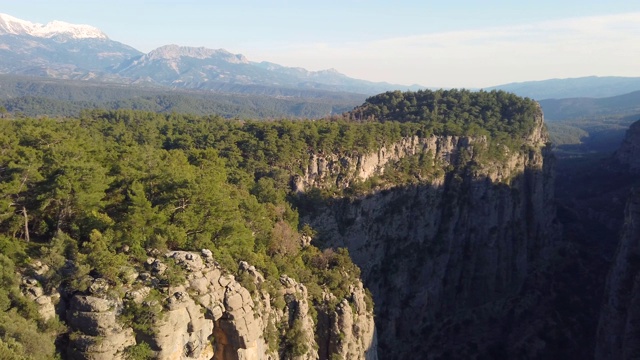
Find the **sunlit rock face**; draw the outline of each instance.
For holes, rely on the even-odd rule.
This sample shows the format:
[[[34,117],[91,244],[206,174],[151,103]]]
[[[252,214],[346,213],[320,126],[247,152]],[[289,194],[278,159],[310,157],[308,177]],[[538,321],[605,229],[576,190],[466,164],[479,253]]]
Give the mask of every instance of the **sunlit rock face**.
[[[358,281],[350,289],[349,300],[345,299],[334,307],[318,305],[315,318],[309,308],[313,306],[305,285],[285,275],[281,275],[278,293],[285,299],[283,308],[272,305],[271,297],[266,290],[259,290],[265,279],[254,267],[245,262],[240,262],[240,272],[246,275],[255,290],[250,291],[217,264],[210,251],[204,250],[199,254],[194,252],[174,251],[146,260],[146,272],[135,273],[129,284],[123,286],[124,296],[120,297],[110,290],[107,281],[96,279],[85,294],[76,294],[71,297],[64,315],[73,332],[67,351],[67,356],[80,359],[125,359],[127,351],[143,342],[147,343],[156,358],[167,360],[182,359],[249,360],[291,358],[299,360],[326,359],[337,356],[352,359],[377,360],[377,342],[372,309],[366,307],[364,287]],[[157,309],[157,314],[149,320],[149,332],[135,331],[123,317],[123,308],[128,304],[135,303],[144,307]],[[298,340],[303,351],[292,354],[281,348],[269,346],[267,339],[273,337],[284,339],[294,323],[298,324]],[[176,264],[184,274],[183,281],[168,285],[159,278],[167,271],[170,263]],[[324,293],[326,300],[336,300],[332,293]]]

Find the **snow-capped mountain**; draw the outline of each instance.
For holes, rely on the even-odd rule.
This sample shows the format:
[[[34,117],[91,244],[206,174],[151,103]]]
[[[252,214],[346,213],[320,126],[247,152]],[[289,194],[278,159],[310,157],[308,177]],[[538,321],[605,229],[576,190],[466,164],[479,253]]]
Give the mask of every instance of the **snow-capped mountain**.
[[[45,25],[34,23],[5,14],[0,14],[0,73],[43,76],[57,78],[117,80],[123,82],[150,84],[192,89],[213,90],[228,92],[258,92],[262,94],[296,94],[322,91],[373,94],[389,90],[409,88],[404,86],[372,82],[350,78],[334,70],[310,71],[296,67],[287,67],[267,62],[252,62],[242,55],[231,53],[223,49],[210,49],[202,47],[188,47],[176,45],[165,45],[145,54],[129,46],[112,40],[101,30],[91,26],[71,24],[59,21],[53,21]]]
[[[0,14],[0,73],[42,76],[57,78],[67,78],[88,79],[97,77],[112,76],[108,70],[128,59],[141,54],[138,50],[118,42],[110,40],[104,32],[92,26],[71,24],[60,21],[53,21],[45,25],[34,23],[4,14]]]
[[[65,36],[74,39],[108,39],[107,35],[97,28],[87,25],[80,25],[72,24],[61,21],[53,21],[43,25],[16,18],[6,14],[0,13],[0,34],[24,35],[28,35],[41,38],[50,38],[58,36]]]

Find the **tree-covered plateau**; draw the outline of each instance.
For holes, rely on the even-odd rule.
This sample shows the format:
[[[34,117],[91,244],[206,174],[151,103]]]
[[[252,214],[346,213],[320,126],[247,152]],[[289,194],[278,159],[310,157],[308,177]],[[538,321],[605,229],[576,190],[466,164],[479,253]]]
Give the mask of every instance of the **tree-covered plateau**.
[[[296,195],[290,191],[291,176],[305,169],[311,153],[365,154],[407,136],[468,135],[508,139],[517,146],[532,128],[538,108],[535,102],[502,92],[472,92],[464,90],[401,92],[391,92],[369,98],[366,103],[341,117],[312,121],[250,121],[230,120],[217,116],[203,116],[123,110],[88,110],[73,118],[17,118],[4,113],[0,125],[0,358],[49,358],[54,356],[56,336],[66,330],[60,323],[40,319],[35,307],[20,294],[18,270],[24,270],[34,258],[48,265],[45,287],[81,291],[86,290],[88,276],[105,278],[116,288],[125,281],[127,267],[142,267],[149,250],[211,250],[219,264],[234,273],[240,260],[248,261],[264,274],[268,284],[275,284],[281,274],[286,274],[306,284],[314,301],[321,301],[323,287],[339,297],[347,295],[350,284],[360,275],[345,250],[301,246],[300,237],[313,235],[313,229],[299,222]],[[399,166],[400,172],[409,166],[404,163]]]

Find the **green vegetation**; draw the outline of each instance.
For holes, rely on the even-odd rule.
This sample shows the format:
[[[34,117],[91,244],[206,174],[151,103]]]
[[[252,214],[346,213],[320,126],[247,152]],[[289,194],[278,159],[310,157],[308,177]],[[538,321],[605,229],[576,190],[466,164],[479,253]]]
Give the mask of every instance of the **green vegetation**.
[[[570,145],[581,144],[585,139],[589,137],[589,133],[583,129],[578,127],[559,123],[548,123],[547,126],[549,131],[551,143],[557,146],[564,145]]]
[[[572,157],[583,156],[597,152],[609,154],[617,149],[621,142],[628,127],[640,118],[640,110],[638,103],[640,92],[636,92],[605,98],[586,98],[552,99],[541,100],[540,103],[544,111],[551,140],[555,147],[556,153],[561,157]]]
[[[126,359],[131,360],[150,360],[155,358],[154,353],[151,348],[149,344],[145,342],[141,342],[141,343],[131,346],[127,348],[125,353]]]
[[[89,276],[105,278],[115,289],[127,282],[128,269],[142,267],[148,248],[162,251],[210,249],[219,263],[233,273],[241,259],[250,263],[265,275],[267,289],[274,289],[281,273],[307,284],[313,303],[321,304],[323,288],[332,292],[340,300],[349,296],[349,287],[360,274],[346,250],[301,247],[301,234],[313,236],[313,228],[299,224],[297,208],[309,206],[315,190],[300,198],[290,191],[290,178],[307,168],[311,154],[353,155],[367,153],[408,136],[455,135],[480,135],[517,147],[534,124],[538,109],[534,102],[501,92],[475,93],[463,90],[382,93],[343,117],[314,121],[251,121],[227,120],[217,116],[200,116],[124,110],[111,111],[99,110],[83,111],[78,117],[61,119],[6,117],[0,121],[0,245],[2,266],[0,294],[0,352],[22,357],[45,358],[53,356],[55,332],[40,320],[32,304],[20,296],[15,269],[25,272],[31,259],[39,259],[51,269],[41,281],[46,290],[60,286],[81,291],[87,289]],[[386,172],[381,181],[402,183],[428,178],[441,170],[428,153],[405,158]],[[122,319],[138,327],[136,331],[147,334],[158,308],[131,306],[125,309]],[[299,331],[290,331],[283,344],[295,355],[308,350],[299,346]],[[170,266],[165,280],[169,286],[184,279],[182,273]],[[147,358],[148,350],[143,345],[129,349],[130,358]],[[274,307],[284,307],[282,299],[273,293]],[[37,340],[38,346],[28,345]]]
[[[15,271],[15,263],[9,258],[0,252],[0,359],[52,359],[55,354],[55,348],[52,340],[57,334],[56,327],[42,320],[37,311],[35,304],[22,295],[19,288],[20,280]]]
[[[297,357],[301,356],[305,354],[309,351],[309,341],[305,333],[302,328],[302,324],[299,319],[295,319],[285,335],[284,342],[285,352],[292,357]]]
[[[536,102],[527,98],[521,98],[513,94],[501,91],[477,92],[453,89],[436,91],[424,90],[413,92],[388,92],[368,98],[365,103],[351,112],[351,118],[362,121],[381,121],[418,122],[428,124],[434,134],[465,135],[485,135],[498,136],[502,134],[507,134],[511,137],[523,137],[530,133],[535,124],[535,117],[540,111]]]
[[[226,117],[253,118],[319,118],[347,111],[364,100],[365,95],[317,90],[303,90],[256,87],[238,85],[220,89],[216,92],[191,90],[166,90],[161,87],[141,86],[55,79],[6,75],[0,75],[0,108],[4,107],[9,113],[26,116],[77,116],[85,109],[99,108],[116,110],[125,109],[170,113],[186,113],[202,115],[215,114]],[[4,115],[0,109],[0,118]],[[240,94],[236,92],[248,92]]]

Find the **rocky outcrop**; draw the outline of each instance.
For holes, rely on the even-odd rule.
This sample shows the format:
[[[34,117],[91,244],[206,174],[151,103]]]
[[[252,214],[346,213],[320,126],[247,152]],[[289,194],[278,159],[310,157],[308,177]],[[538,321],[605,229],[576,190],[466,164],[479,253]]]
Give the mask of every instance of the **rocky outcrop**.
[[[146,262],[146,271],[137,272],[133,281],[119,290],[125,292],[123,299],[113,295],[119,292],[109,290],[108,282],[97,278],[85,293],[72,295],[66,314],[66,320],[74,332],[69,337],[68,357],[80,359],[123,359],[128,347],[146,343],[157,359],[185,359],[248,360],[289,358],[301,360],[319,359],[344,354],[353,359],[375,359],[376,342],[372,310],[363,305],[364,293],[361,283],[353,286],[349,299],[343,300],[335,311],[337,315],[326,325],[336,330],[330,333],[318,332],[321,327],[311,315],[311,302],[306,287],[285,275],[281,277],[277,296],[284,297],[284,308],[272,304],[272,296],[266,289],[264,277],[245,261],[240,263],[241,280],[223,270],[214,260],[211,251],[203,250],[201,254],[182,251],[173,251],[161,256],[150,257]],[[127,309],[136,309],[138,318],[127,317]],[[135,326],[130,321],[148,321],[148,327]],[[340,345],[333,348],[320,346],[315,340],[322,344],[336,343]],[[331,307],[327,304],[319,307],[320,312],[325,312]],[[341,336],[339,341],[329,338],[337,333]],[[275,346],[267,342],[272,337],[276,337]],[[320,348],[326,357],[319,357]],[[352,314],[350,303],[356,310]],[[146,314],[140,320],[140,312]]]
[[[299,283],[285,275],[280,277],[280,281],[283,286],[282,292],[286,305],[284,311],[277,316],[285,316],[288,320],[286,325],[297,333],[298,339],[296,339],[299,344],[286,344],[300,347],[299,351],[294,351],[294,357],[299,360],[309,360],[318,358],[318,352],[314,337],[314,330],[315,326],[313,321],[309,315],[309,305],[307,289],[304,285]]]
[[[619,149],[615,155],[616,160],[621,164],[627,167],[632,173],[640,173],[640,121],[633,123],[627,131],[625,138]]]
[[[334,312],[329,315],[333,318],[329,339],[329,353],[338,355],[342,359],[352,359],[377,360],[377,341],[375,325],[369,309],[366,304],[364,290],[361,282],[351,288],[352,304],[345,299],[339,303]],[[364,357],[362,351],[364,349]]]
[[[483,148],[487,146],[487,137],[483,136],[472,137],[468,136],[439,136],[433,135],[423,138],[417,136],[405,137],[396,142],[389,144],[381,144],[379,148],[367,153],[341,154],[312,153],[306,161],[301,175],[294,176],[292,180],[293,190],[299,192],[303,192],[312,188],[325,188],[336,187],[340,189],[347,188],[355,182],[366,180],[375,175],[383,175],[387,165],[392,164],[405,157],[418,154],[429,154],[434,164],[444,169],[456,161],[456,157],[462,153],[474,153],[476,147]],[[538,158],[536,165],[522,158],[522,154],[508,154],[509,150],[505,147],[506,155],[501,162],[494,162],[492,167],[484,169],[484,175],[494,182],[500,182],[512,174],[525,171],[525,166],[540,166],[542,162]],[[533,130],[523,140],[539,153],[541,148],[546,146],[548,139],[541,110],[534,118],[536,125]]]
[[[330,247],[347,247],[355,263],[360,266],[365,284],[373,293],[376,306],[376,318],[380,342],[380,356],[384,358],[407,358],[417,354],[438,357],[446,353],[462,355],[449,340],[438,336],[439,328],[467,327],[501,315],[505,310],[505,301],[519,292],[534,263],[540,260],[544,248],[551,244],[556,235],[552,161],[542,117],[539,113],[534,130],[528,135],[522,148],[513,150],[495,143],[502,152],[493,158],[486,156],[488,140],[481,137],[408,138],[378,153],[339,161],[314,161],[304,176],[297,179],[297,184],[317,186],[317,182],[336,179],[336,186],[348,186],[350,179],[362,178],[382,170],[384,165],[408,154],[419,152],[430,154],[442,171],[430,181],[416,185],[389,187],[356,199],[333,200],[332,204],[303,218],[319,231],[321,243]],[[475,344],[476,350],[483,345]]]
[[[393,144],[383,145],[374,152],[363,154],[338,155],[334,154],[311,154],[308,163],[302,175],[295,176],[292,182],[294,191],[303,192],[311,188],[323,188],[336,187],[342,189],[349,187],[353,182],[365,180],[374,175],[383,175],[386,165],[399,160],[404,157],[422,153],[430,153],[434,161],[450,163],[452,154],[459,148],[469,148],[474,143],[486,143],[486,138],[477,138],[449,136],[422,138],[413,136],[404,138]]]
[[[115,359],[125,359],[124,352],[126,348],[136,343],[133,329],[120,324],[117,319],[119,309],[122,305],[119,301],[105,298],[104,293],[92,291],[90,295],[76,295],[72,297],[66,316],[67,323],[74,331],[70,336],[70,344],[68,356],[74,359],[100,360]]]
[[[604,297],[605,301],[602,310],[598,329],[595,353],[595,359],[636,359],[640,353],[640,345],[638,341],[640,334],[640,193],[637,189],[629,198],[625,213],[625,223],[623,227],[622,235],[613,264],[608,276]]]

